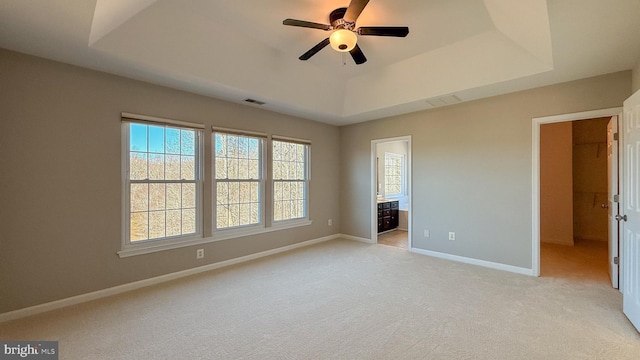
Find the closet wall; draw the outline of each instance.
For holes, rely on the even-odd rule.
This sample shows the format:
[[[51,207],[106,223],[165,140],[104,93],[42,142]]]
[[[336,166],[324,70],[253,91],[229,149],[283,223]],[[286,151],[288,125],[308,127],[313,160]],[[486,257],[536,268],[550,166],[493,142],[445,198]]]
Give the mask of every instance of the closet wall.
[[[573,225],[574,221],[573,212],[573,174],[572,170],[573,152],[572,122],[559,122],[561,123],[543,124],[540,128],[540,238],[541,242],[553,243],[574,246]]]
[[[574,239],[607,241],[607,209],[602,205],[607,203],[607,180],[606,128],[609,118],[599,118],[590,120],[576,121],[572,122],[573,154],[573,233]]]

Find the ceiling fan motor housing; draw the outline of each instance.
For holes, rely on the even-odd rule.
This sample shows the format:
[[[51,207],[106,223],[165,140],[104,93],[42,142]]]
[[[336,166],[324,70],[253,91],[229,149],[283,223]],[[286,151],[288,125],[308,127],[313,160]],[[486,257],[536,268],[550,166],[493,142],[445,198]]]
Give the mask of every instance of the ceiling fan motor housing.
[[[330,41],[332,48],[337,51],[342,52],[347,52],[353,49],[357,41],[357,37],[354,31],[355,27],[355,23],[351,23],[344,20],[344,16],[348,8],[338,8],[331,12],[329,16],[330,22],[332,26],[333,32],[330,37]]]
[[[332,11],[329,16],[330,23],[334,29],[343,28],[348,28],[349,24],[351,25],[351,31],[355,27],[355,23],[350,23],[346,22],[344,19],[344,16],[347,10],[348,9],[344,7],[342,8],[338,8]]]

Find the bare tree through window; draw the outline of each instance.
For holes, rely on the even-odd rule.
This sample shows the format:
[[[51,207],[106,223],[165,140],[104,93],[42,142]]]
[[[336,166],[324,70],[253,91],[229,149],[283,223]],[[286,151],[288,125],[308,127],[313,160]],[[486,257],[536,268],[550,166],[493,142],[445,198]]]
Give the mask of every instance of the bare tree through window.
[[[129,160],[128,164],[129,208],[129,241],[134,242],[192,234],[197,232],[196,200],[197,162],[197,130],[160,125],[151,125],[139,123],[129,123]]]
[[[308,145],[291,142],[274,140],[272,143],[273,148],[272,157],[274,200],[274,211],[273,215],[274,221],[278,221],[304,218],[307,216],[306,211],[307,189],[308,171],[307,167],[308,159]]]
[[[216,132],[214,138],[215,180],[216,202],[216,229],[222,229],[253,225],[261,223],[262,219],[261,211],[262,173],[262,139],[248,136],[222,133]]]

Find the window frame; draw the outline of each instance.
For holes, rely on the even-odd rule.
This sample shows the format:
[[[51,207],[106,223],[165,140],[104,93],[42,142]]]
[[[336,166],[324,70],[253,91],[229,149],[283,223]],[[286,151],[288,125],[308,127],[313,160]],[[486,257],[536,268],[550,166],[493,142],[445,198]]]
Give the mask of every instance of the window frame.
[[[406,195],[406,177],[405,158],[404,154],[393,153],[389,152],[385,152],[384,173],[385,180],[384,193],[385,198],[393,199],[400,198]],[[391,157],[400,159],[400,192],[396,193],[388,194],[387,191],[387,179],[386,170],[387,166],[386,163],[387,157]]]
[[[121,250],[117,253],[121,257],[125,257],[186,246],[202,242],[203,236],[203,207],[204,159],[203,155],[204,147],[204,125],[200,124],[122,112],[121,117],[121,169],[122,179],[121,183],[122,205],[122,219]],[[157,183],[195,183],[195,233],[134,241],[130,240],[131,198],[131,183]],[[194,165],[194,180],[154,180],[148,179],[131,181],[130,176],[130,135],[131,125],[136,123],[146,125],[154,125],[179,129],[194,130],[194,154],[195,158]]]
[[[270,166],[272,170],[269,175],[270,175],[272,202],[271,203],[271,223],[274,228],[284,228],[295,225],[304,225],[310,223],[309,209],[310,197],[311,167],[310,161],[311,157],[311,143],[303,140],[277,136],[273,136],[270,145],[271,149]],[[273,166],[274,162],[273,153],[273,146],[274,141],[302,145],[304,146],[304,180],[273,179]],[[279,220],[275,220],[275,209],[276,205],[275,194],[275,186],[276,182],[302,182],[304,185],[304,201],[303,208],[304,216],[302,217]]]
[[[121,248],[117,253],[120,258],[135,256],[173,249],[282,230],[292,228],[311,225],[310,213],[311,193],[311,141],[248,131],[242,131],[211,126],[211,144],[206,140],[205,125],[203,124],[122,112],[121,118]],[[195,130],[195,181],[196,233],[190,234],[130,242],[130,216],[131,212],[129,168],[130,156],[130,123],[142,123],[146,125],[157,125]],[[216,210],[215,148],[211,148],[211,160],[207,161],[205,150],[209,151],[209,146],[214,144],[215,132],[224,132],[264,138],[261,143],[262,158],[261,165],[262,178],[261,205],[261,214],[262,220],[260,226],[245,226],[216,230]],[[272,140],[296,142],[306,145],[305,174],[305,217],[274,222],[273,214],[272,147]],[[210,199],[205,199],[205,186],[211,186],[212,193]],[[205,219],[205,211],[211,211],[211,218]],[[211,175],[211,180],[204,179],[207,173]],[[211,200],[210,204],[204,203]]]
[[[212,209],[211,220],[213,241],[224,240],[239,237],[262,233],[266,226],[265,207],[266,199],[266,178],[267,174],[266,161],[266,149],[268,137],[266,134],[255,132],[242,131],[230,129],[212,127],[211,140],[212,146],[211,155],[212,153],[211,164],[212,192],[211,199]],[[259,166],[260,178],[258,181],[260,193],[259,198],[260,203],[259,207],[260,215],[259,214],[260,221],[255,224],[243,225],[219,229],[217,227],[217,185],[219,181],[216,178],[216,162],[215,149],[216,143],[215,139],[216,133],[231,135],[241,136],[258,139],[260,140],[260,162]],[[243,180],[233,180],[231,181],[243,182]],[[228,178],[223,182],[230,182]]]

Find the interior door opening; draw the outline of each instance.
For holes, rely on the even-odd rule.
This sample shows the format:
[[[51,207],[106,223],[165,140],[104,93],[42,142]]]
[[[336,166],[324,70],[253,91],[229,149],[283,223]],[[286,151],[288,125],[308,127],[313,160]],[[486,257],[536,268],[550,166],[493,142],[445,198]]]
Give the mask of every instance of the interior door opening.
[[[372,173],[372,196],[371,237],[372,242],[404,249],[411,249],[411,210],[412,206],[411,187],[411,136],[373,140],[371,153]]]
[[[617,156],[617,141],[613,141],[614,133],[613,124],[617,125],[620,108],[598,111],[534,119],[534,210],[534,229],[533,268],[536,275],[555,277],[578,277],[603,282],[610,282],[613,287],[618,287],[619,274],[617,260],[619,253],[618,223],[614,218],[617,213],[617,204],[614,200],[614,195],[618,195]]]

